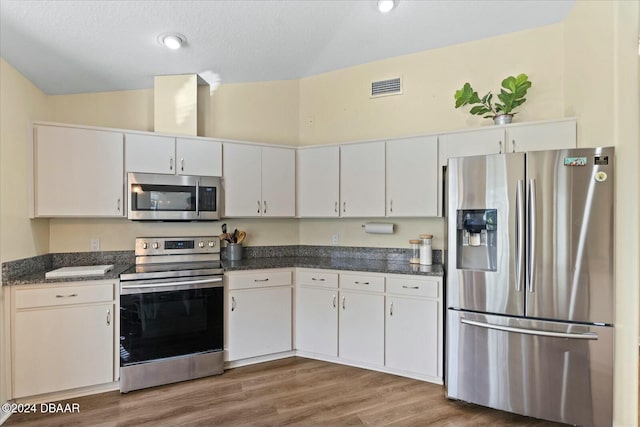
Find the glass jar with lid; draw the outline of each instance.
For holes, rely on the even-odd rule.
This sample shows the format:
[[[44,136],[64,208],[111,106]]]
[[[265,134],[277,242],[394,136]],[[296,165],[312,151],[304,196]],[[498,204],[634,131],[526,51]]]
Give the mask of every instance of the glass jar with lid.
[[[429,234],[422,234],[418,237],[420,237],[419,263],[422,265],[432,265],[432,241],[433,235]]]
[[[410,246],[410,258],[409,260],[410,264],[419,264],[420,262],[420,245],[421,241],[417,239],[413,240],[409,240]]]

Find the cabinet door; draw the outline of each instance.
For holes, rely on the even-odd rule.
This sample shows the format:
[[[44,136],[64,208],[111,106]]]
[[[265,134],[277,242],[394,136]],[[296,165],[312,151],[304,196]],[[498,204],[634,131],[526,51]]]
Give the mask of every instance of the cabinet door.
[[[125,166],[126,172],[156,173],[167,174],[176,174],[175,146],[175,138],[163,136],[138,134],[125,134]]]
[[[202,176],[222,176],[222,143],[217,141],[197,139],[176,138],[176,154],[178,173],[180,174]]]
[[[388,141],[386,143],[386,176],[387,204],[386,215],[394,217],[419,216],[437,216],[438,186],[438,137],[432,136]]]
[[[390,368],[436,377],[438,376],[438,356],[440,349],[438,341],[438,301],[405,298],[395,297],[387,297],[385,336],[385,365]]]
[[[296,292],[296,348],[299,350],[328,356],[337,357],[338,353],[338,316],[337,305],[338,293],[337,289],[332,289],[309,287],[299,287]]]
[[[261,181],[261,147],[243,144],[223,143],[223,165],[225,210],[224,217],[236,217],[261,216],[262,210]]]
[[[576,121],[574,120],[573,120],[517,126],[507,128],[507,132],[508,152],[518,152],[547,150],[568,149],[576,148],[577,143],[576,134]]]
[[[297,153],[297,191],[298,215],[302,217],[339,217],[339,197],[340,175],[339,167],[340,161],[339,146],[331,146],[308,149],[300,149]]]
[[[114,382],[114,305],[110,303],[90,306],[84,305],[21,311],[15,313],[14,343],[14,398]]]
[[[123,167],[123,138],[121,133],[105,131],[49,126],[35,126],[34,169],[35,197],[34,210],[35,216],[42,217],[62,216],[115,217],[122,217],[124,213],[123,202],[124,180]]]
[[[227,330],[228,360],[232,361],[291,350],[292,345],[291,310],[291,287],[274,287],[233,291],[228,292],[228,325]]]
[[[262,216],[291,217],[295,216],[295,150],[291,149],[267,147],[262,147]]]
[[[446,166],[449,158],[505,153],[505,132],[504,127],[491,128],[466,132],[444,134],[439,136],[439,146],[438,144],[440,166]]]
[[[351,217],[383,217],[385,213],[385,142],[375,142],[340,146],[340,175],[341,215]]]
[[[339,328],[339,357],[351,361],[366,363],[382,366],[384,362],[384,295],[367,294],[345,291],[340,291]]]

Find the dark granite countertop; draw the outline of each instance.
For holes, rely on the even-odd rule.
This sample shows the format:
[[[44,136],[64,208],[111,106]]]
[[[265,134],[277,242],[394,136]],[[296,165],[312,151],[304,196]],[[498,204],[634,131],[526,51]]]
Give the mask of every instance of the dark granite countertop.
[[[222,263],[225,271],[236,271],[294,267],[320,269],[431,276],[444,277],[441,251],[434,251],[434,265],[430,266],[415,265],[408,262],[408,253],[405,249],[384,248],[331,247],[301,246],[274,246],[272,247],[252,247],[244,248],[245,259],[238,261],[229,261],[223,258]],[[118,279],[120,274],[133,264],[135,259],[133,251],[113,251],[109,252],[89,252],[54,254],[48,254],[2,264],[2,286],[43,283],[52,283]],[[45,279],[45,272],[53,270],[58,267],[113,264],[114,268],[102,276],[84,276],[68,278]]]
[[[323,269],[399,274],[421,275],[443,277],[444,271],[442,264],[436,264],[429,266],[422,266],[408,263],[407,261],[354,258],[308,257],[297,257],[263,258],[250,258],[237,261],[231,261],[223,260],[223,265],[226,271],[253,270],[257,269],[280,268],[289,268],[293,267]]]
[[[53,270],[53,268],[42,270],[33,271],[33,272],[7,280],[2,284],[9,286],[31,284],[54,284],[66,282],[86,281],[105,280],[115,280],[119,279],[119,275],[131,266],[130,264],[116,264],[113,269],[102,275],[82,276],[66,278],[45,279],[45,272]]]

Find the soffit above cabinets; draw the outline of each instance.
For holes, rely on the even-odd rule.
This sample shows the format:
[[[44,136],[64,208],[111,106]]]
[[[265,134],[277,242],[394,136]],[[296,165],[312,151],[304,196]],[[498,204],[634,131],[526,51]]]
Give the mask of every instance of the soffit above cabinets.
[[[222,83],[252,82],[295,79],[396,56],[432,49],[560,22],[565,19],[575,0],[546,1],[542,0],[433,1],[401,0],[393,11],[383,15],[376,10],[376,0],[310,1],[275,0],[217,1],[133,1],[1,0],[0,5],[0,55],[48,95],[151,88],[155,75],[190,74],[211,70],[220,75]],[[158,45],[158,35],[176,31],[188,39],[183,49],[171,51]]]

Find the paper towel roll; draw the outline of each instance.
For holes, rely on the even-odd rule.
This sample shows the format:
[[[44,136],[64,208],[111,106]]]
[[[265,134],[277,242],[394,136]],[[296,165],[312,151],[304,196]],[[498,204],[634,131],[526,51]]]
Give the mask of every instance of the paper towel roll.
[[[377,234],[394,234],[394,228],[395,224],[391,223],[365,223],[364,228],[366,233]]]

